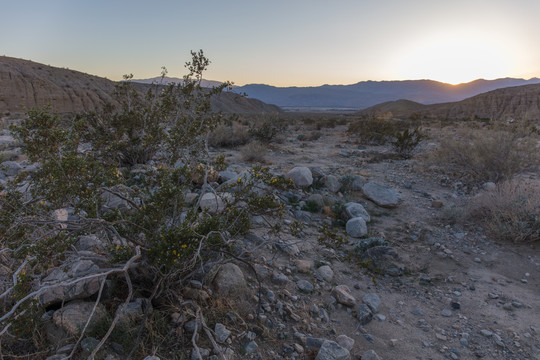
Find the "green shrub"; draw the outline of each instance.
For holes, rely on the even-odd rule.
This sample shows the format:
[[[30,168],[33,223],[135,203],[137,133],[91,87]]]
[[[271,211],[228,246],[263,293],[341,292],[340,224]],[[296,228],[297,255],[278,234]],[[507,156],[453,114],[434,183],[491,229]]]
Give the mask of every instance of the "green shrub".
[[[412,129],[407,129],[400,131],[395,134],[395,139],[391,143],[394,149],[398,154],[404,158],[410,158],[413,152],[419,144],[425,137],[420,128],[417,127]]]

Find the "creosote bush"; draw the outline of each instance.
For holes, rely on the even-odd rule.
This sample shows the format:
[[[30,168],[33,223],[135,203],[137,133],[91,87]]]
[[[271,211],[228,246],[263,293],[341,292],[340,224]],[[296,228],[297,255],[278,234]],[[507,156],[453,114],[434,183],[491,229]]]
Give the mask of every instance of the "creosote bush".
[[[495,190],[483,192],[472,200],[469,206],[469,216],[482,224],[496,240],[507,241],[517,243],[532,242],[536,242],[540,241],[540,183],[523,180],[513,180],[499,183]]]
[[[109,299],[107,306],[111,317],[137,294],[162,297],[161,304],[167,299],[178,299],[179,293],[174,292],[200,263],[215,264],[225,260],[235,237],[246,233],[251,228],[250,217],[257,214],[282,214],[283,207],[271,191],[291,186],[268,172],[267,168],[255,167],[233,184],[219,190],[210,188],[212,170],[223,166],[223,158],[212,159],[207,151],[210,134],[221,121],[220,115],[211,111],[210,100],[229,84],[210,89],[201,88],[200,82],[209,62],[202,52],[192,52],[192,60],[186,64],[188,72],[182,83],[169,85],[153,84],[144,93],[130,83],[131,75],[118,85],[115,95],[118,106],[109,105],[102,112],[78,115],[73,119],[63,119],[48,108],[30,110],[21,124],[10,127],[13,135],[22,145],[22,150],[30,161],[39,163],[37,171],[8,182],[0,192],[0,244],[3,252],[0,262],[12,271],[8,277],[14,281],[0,293],[0,345],[5,355],[23,356],[40,351],[46,354],[38,334],[42,331],[40,319],[46,304],[40,303],[44,278],[76,255],[73,251],[81,235],[96,235],[109,251],[110,268],[93,270],[88,276],[98,278],[101,285],[109,277],[126,289],[121,300]],[[210,194],[216,202],[216,206],[201,203],[205,194]],[[60,287],[76,282],[78,278],[56,281]],[[131,281],[133,263],[137,263],[137,281]],[[145,348],[135,341],[133,352]],[[187,195],[195,193],[196,198],[187,199]]]
[[[439,147],[432,155],[432,161],[445,169],[454,176],[470,183],[498,182],[511,179],[515,175],[537,165],[540,159],[536,138],[532,135],[521,133],[520,131],[492,130],[483,129],[481,132],[470,131],[458,133],[456,137],[443,139]]]

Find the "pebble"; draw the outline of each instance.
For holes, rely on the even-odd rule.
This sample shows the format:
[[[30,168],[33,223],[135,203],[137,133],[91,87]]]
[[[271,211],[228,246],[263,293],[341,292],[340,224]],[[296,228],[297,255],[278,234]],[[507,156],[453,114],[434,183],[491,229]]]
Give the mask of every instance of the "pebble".
[[[310,282],[306,280],[299,280],[296,285],[297,289],[300,291],[304,293],[311,293],[314,289],[314,285]]]
[[[425,313],[421,308],[417,308],[415,309],[414,309],[410,312],[414,315],[420,316],[424,316],[425,314]]]
[[[445,317],[451,317],[452,315],[452,311],[448,309],[443,309],[441,313],[442,316]]]
[[[244,350],[246,354],[250,354],[256,352],[258,349],[258,345],[255,341],[251,341],[245,346]]]
[[[492,336],[494,334],[490,331],[485,329],[482,329],[480,332],[483,336],[488,337]]]
[[[368,342],[372,343],[374,342],[374,338],[369,334],[364,334],[363,336]]]

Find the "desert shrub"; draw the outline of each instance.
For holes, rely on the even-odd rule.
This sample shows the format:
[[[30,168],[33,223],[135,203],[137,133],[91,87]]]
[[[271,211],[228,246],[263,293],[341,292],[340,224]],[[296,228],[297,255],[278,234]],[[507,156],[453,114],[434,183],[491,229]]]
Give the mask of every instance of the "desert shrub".
[[[410,155],[412,151],[424,137],[417,122],[409,120],[395,120],[382,117],[365,117],[350,123],[347,131],[349,135],[355,138],[359,143],[375,145],[384,145],[388,143],[393,143],[394,149],[402,155],[406,156]]]
[[[301,141],[313,141],[318,140],[321,136],[322,138],[322,133],[319,131],[313,131],[308,134],[301,134],[297,136],[297,139]]]
[[[398,154],[404,158],[410,158],[413,152],[419,144],[425,137],[425,136],[418,126],[414,128],[407,129],[400,131],[394,134],[395,138],[391,143],[392,147]]]
[[[111,277],[125,289],[121,294],[127,299],[107,299],[107,306],[111,316],[136,294],[161,294],[158,303],[166,303],[170,299],[177,299],[182,295],[170,293],[191,276],[197,264],[221,262],[229,252],[235,236],[247,233],[251,225],[250,216],[259,213],[280,214],[284,209],[272,202],[273,198],[260,194],[264,189],[285,188],[287,183],[271,175],[267,169],[255,166],[248,175],[234,184],[234,197],[221,190],[209,190],[208,179],[214,164],[207,147],[209,135],[221,118],[210,110],[210,98],[221,91],[225,85],[209,90],[203,89],[198,85],[209,62],[201,51],[192,53],[192,61],[186,64],[188,73],[181,84],[165,86],[157,84],[142,93],[128,81],[119,84],[115,95],[119,106],[108,106],[103,112],[79,115],[67,122],[46,108],[31,110],[20,124],[11,127],[12,133],[22,144],[22,151],[31,161],[40,163],[39,169],[28,178],[9,181],[0,194],[0,246],[2,250],[2,267],[7,261],[12,272],[5,277],[13,280],[1,294],[0,341],[6,339],[4,335],[24,324],[28,327],[16,333],[13,341],[25,341],[33,344],[17,355],[24,355],[38,350],[39,328],[31,319],[40,319],[44,309],[38,301],[44,277],[64,264],[73,255],[71,250],[81,235],[96,235],[112,253],[107,254],[111,268],[91,270],[83,276],[98,278],[101,283]],[[204,207],[199,202],[204,194],[210,192],[222,201],[222,206]],[[184,194],[196,191],[200,193],[199,201],[188,202]],[[61,286],[68,286],[79,279],[68,279],[57,282]],[[191,180],[197,171],[203,172],[198,184]],[[127,271],[133,263],[137,263],[137,271]],[[27,193],[21,192],[22,185],[31,190]],[[96,301],[104,302],[99,292]]]
[[[260,118],[255,120],[251,125],[249,129],[249,134],[255,139],[261,142],[266,143],[270,143],[275,140],[277,136],[281,134],[285,130],[285,125],[281,119],[280,119],[278,114],[263,114]]]
[[[508,241],[516,243],[531,242],[535,242],[540,241],[540,184],[536,182],[521,180],[512,180],[499,183],[495,190],[483,192],[472,200],[469,206],[469,215],[471,218],[481,222],[482,226],[486,228],[493,237],[499,240]]]
[[[432,161],[445,168],[455,176],[472,183],[497,182],[511,178],[515,175],[538,164],[539,156],[536,141],[533,137],[524,136],[518,132],[496,131],[484,130],[480,132],[473,132],[461,133],[456,137],[442,140],[440,146],[432,155]]]
[[[268,152],[266,145],[258,141],[253,141],[243,146],[240,150],[243,160],[249,162],[255,162],[264,163],[265,157]]]
[[[302,210],[307,211],[313,213],[319,213],[322,209],[318,202],[314,200],[307,200],[302,208]]]
[[[236,121],[235,121],[228,125],[224,123],[218,125],[210,134],[209,141],[209,145],[216,147],[233,147],[246,144],[250,141],[250,135],[247,127],[243,125]]]

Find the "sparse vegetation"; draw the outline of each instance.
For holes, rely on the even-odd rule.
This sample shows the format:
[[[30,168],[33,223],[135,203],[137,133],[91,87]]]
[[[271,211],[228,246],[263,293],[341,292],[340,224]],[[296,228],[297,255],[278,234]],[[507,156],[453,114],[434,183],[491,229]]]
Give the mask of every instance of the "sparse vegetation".
[[[530,181],[522,180],[512,180],[499,183],[495,189],[491,191],[486,191],[473,199],[469,207],[469,215],[481,223],[489,232],[493,238],[502,241],[508,241],[516,243],[532,242],[536,242],[540,241],[540,183],[534,183]]]
[[[249,162],[253,162],[264,163],[266,154],[268,153],[268,149],[266,145],[258,141],[253,141],[241,147],[240,151],[242,155],[243,160]]]
[[[470,183],[497,182],[510,179],[515,175],[537,165],[539,160],[539,155],[536,138],[516,131],[492,130],[483,129],[479,131],[464,130],[453,138],[442,139],[439,147],[432,156],[432,162],[446,169],[449,174]]]

